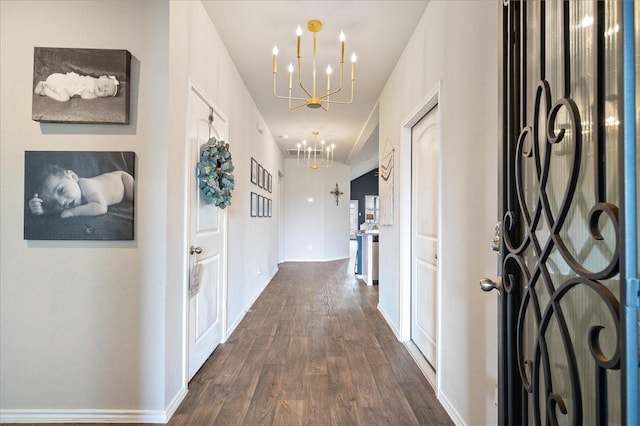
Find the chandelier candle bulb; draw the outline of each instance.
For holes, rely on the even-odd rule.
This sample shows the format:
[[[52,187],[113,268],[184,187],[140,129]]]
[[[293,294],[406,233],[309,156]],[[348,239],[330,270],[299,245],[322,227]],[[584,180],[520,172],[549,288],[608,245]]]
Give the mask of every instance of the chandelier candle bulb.
[[[296,30],[297,42],[297,57],[298,59],[301,58],[300,51],[301,40],[302,30],[300,26],[298,26]]]
[[[292,63],[290,63],[288,68],[289,76],[289,83],[288,87],[290,91],[292,88],[292,76],[294,68],[293,67]]]
[[[278,49],[275,45],[272,51],[273,55],[272,64],[272,70],[273,74],[276,74],[277,70],[276,61],[277,61]]]
[[[341,57],[340,62],[343,63],[344,63],[344,59],[345,43],[345,36],[343,32],[341,31],[340,35],[341,49]]]
[[[351,80],[354,81],[355,79],[355,63],[357,59],[355,52],[354,52],[351,57],[352,66],[351,73]]]

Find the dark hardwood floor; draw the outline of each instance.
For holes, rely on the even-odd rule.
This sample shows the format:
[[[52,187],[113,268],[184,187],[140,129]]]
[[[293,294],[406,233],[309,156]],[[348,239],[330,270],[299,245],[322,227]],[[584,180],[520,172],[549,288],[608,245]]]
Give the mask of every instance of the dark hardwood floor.
[[[188,395],[171,420],[170,425],[446,425],[453,424],[437,400],[430,386],[403,345],[396,338],[377,310],[378,288],[369,286],[356,279],[348,260],[322,263],[285,263],[226,343],[220,345],[190,383]]]
[[[378,286],[368,286],[354,277],[352,264],[345,260],[322,263],[285,263],[228,340],[217,348],[190,383],[188,394],[170,421],[170,426],[231,425],[317,425],[321,426],[380,425],[449,425],[453,424],[435,396],[430,386],[405,348],[396,338],[377,310]]]

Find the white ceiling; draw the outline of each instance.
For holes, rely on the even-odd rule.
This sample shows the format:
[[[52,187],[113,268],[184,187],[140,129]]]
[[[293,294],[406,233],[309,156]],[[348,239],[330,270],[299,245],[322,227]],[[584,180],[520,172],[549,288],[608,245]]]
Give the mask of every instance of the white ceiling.
[[[244,82],[285,157],[287,148],[293,148],[303,139],[312,139],[312,131],[320,132],[319,137],[336,145],[335,160],[350,164],[353,179],[376,167],[378,163],[377,99],[424,10],[429,1],[358,1],[336,0],[314,1],[260,1],[238,0],[232,1],[204,0],[203,3]],[[352,51],[357,54],[354,103],[347,105],[331,105],[329,112],[303,107],[290,112],[287,101],[275,98],[273,94],[272,51],[274,45],[278,45],[278,94],[284,94],[288,86],[287,64],[296,60],[296,29],[299,24],[303,31],[301,46],[302,78],[311,81],[311,33],[306,30],[306,23],[311,19],[320,19],[324,26],[317,36],[317,77],[318,91],[326,89],[326,66],[330,64],[334,71],[333,87],[337,86],[340,50],[338,38],[341,30],[345,35],[345,87],[342,96],[349,98],[350,58]],[[333,99],[343,99],[338,94]]]

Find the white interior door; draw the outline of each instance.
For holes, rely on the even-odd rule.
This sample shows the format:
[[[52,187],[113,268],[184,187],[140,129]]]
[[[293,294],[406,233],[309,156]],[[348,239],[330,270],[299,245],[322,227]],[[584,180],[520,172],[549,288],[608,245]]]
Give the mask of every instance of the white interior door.
[[[412,228],[411,321],[411,338],[435,372],[437,359],[438,281],[438,261],[437,257],[438,237],[439,167],[439,125],[436,105],[412,129]]]
[[[189,205],[190,287],[188,344],[189,362],[189,381],[222,340],[223,332],[224,304],[226,276],[226,211],[205,202],[201,196],[196,173],[196,166],[199,159],[201,146],[209,140],[210,136],[220,140],[227,140],[227,122],[193,86],[189,94],[189,171],[189,179],[190,201]]]

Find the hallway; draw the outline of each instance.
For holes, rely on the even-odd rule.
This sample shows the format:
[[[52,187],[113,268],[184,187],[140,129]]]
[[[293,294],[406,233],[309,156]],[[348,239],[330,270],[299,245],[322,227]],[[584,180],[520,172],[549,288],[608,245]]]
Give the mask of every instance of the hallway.
[[[298,425],[447,425],[452,424],[426,380],[403,345],[398,341],[376,308],[378,301],[378,286],[369,287],[354,278],[352,261],[341,260],[324,263],[285,263],[226,343],[219,346],[190,383],[188,394],[171,420],[170,425]]]

